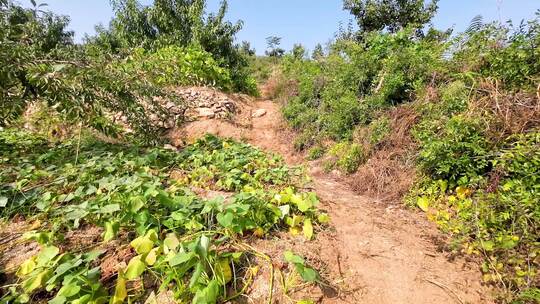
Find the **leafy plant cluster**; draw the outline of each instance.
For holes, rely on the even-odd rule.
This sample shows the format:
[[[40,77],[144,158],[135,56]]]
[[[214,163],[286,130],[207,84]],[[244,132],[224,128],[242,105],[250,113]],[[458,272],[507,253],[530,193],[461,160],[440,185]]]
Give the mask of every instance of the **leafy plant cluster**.
[[[137,49],[129,56],[122,61],[118,63],[118,68],[128,73],[142,74],[157,86],[174,86],[191,85],[212,86],[226,91],[231,90],[233,85],[229,71],[219,66],[211,54],[203,50],[193,47],[183,48],[175,46],[168,46],[153,52],[148,52],[143,49]]]
[[[331,45],[329,54],[314,60],[284,56],[281,67],[283,80],[293,79],[297,88],[284,106],[283,112],[291,127],[299,131],[295,145],[297,149],[309,149],[309,157],[313,159],[328,156],[327,169],[337,168],[353,174],[362,163],[383,146],[384,141],[398,133],[402,136],[409,136],[401,130],[391,128],[400,121],[390,123],[389,117],[399,108],[415,109],[410,132],[417,148],[416,166],[420,175],[418,182],[405,200],[422,209],[445,231],[453,236],[453,249],[483,258],[484,279],[501,287],[509,293],[500,296],[503,301],[538,302],[539,273],[538,240],[540,222],[537,175],[540,167],[537,154],[539,122],[537,89],[540,76],[538,57],[540,30],[539,17],[519,25],[475,22],[466,32],[454,36],[432,29],[425,32],[417,27],[383,22],[375,27],[387,29],[369,32],[361,29],[359,35],[343,35]],[[356,5],[368,15],[377,1],[348,1],[351,8]],[[359,16],[367,23],[372,16]]]
[[[173,23],[167,26],[193,32],[188,39],[183,39],[174,32],[169,33],[164,30],[151,34],[159,27],[152,25],[150,29],[140,22],[149,18],[142,15],[150,8],[143,8],[134,1],[116,1],[117,16],[112,23],[112,29],[100,31],[97,37],[89,37],[84,44],[74,44],[73,33],[67,30],[70,18],[43,11],[43,5],[25,8],[10,1],[0,2],[0,80],[0,125],[4,127],[18,124],[24,112],[34,103],[44,104],[65,122],[74,125],[79,123],[110,135],[120,136],[122,128],[113,121],[114,114],[122,112],[127,119],[129,129],[147,141],[154,141],[162,128],[152,125],[150,115],[164,118],[167,114],[159,100],[182,104],[183,100],[166,87],[177,85],[213,85],[225,89],[257,94],[255,81],[247,73],[247,59],[233,43],[235,33],[239,30],[238,26],[223,21],[227,3],[222,6],[219,14],[204,17],[204,1],[170,3],[166,1],[156,3],[151,18],[159,18],[161,25],[178,20],[172,18],[191,20],[176,27]],[[194,10],[193,6],[200,6],[200,10]],[[143,43],[152,40],[156,43]]]
[[[215,303],[229,300],[245,292],[255,271],[245,267],[246,260],[250,254],[262,255],[241,240],[243,236],[261,237],[279,229],[288,229],[293,235],[302,234],[307,240],[312,238],[317,225],[328,222],[328,216],[316,211],[317,199],[315,195],[297,190],[304,177],[301,170],[286,167],[280,158],[270,156],[248,145],[208,136],[179,152],[155,148],[109,144],[85,136],[82,140],[53,143],[33,134],[5,129],[0,135],[1,162],[0,215],[6,220],[16,216],[39,220],[44,224],[24,237],[43,243],[40,253],[23,264],[17,272],[17,279],[3,291],[2,303],[23,303],[39,300],[49,300],[53,303],[122,303],[146,296],[142,288],[132,288],[139,282],[152,291],[171,290],[177,299],[194,303]],[[111,242],[123,248],[132,248],[130,257],[111,281],[101,276],[101,261],[112,253],[106,247]],[[63,241],[66,231],[83,229],[89,225],[102,227],[101,242],[80,249],[67,246]],[[197,189],[223,191],[231,195],[204,198],[196,194]]]

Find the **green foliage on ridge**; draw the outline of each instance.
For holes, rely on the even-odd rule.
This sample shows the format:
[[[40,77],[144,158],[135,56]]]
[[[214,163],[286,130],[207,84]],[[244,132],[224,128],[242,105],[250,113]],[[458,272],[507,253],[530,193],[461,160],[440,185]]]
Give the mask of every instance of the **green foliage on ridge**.
[[[499,300],[510,303],[535,303],[540,269],[539,251],[540,217],[537,175],[540,168],[538,157],[538,123],[537,90],[540,73],[537,60],[540,48],[540,21],[538,17],[519,26],[476,23],[465,33],[450,37],[447,32],[439,32],[432,29],[420,36],[414,24],[409,27],[381,23],[374,32],[362,31],[361,38],[345,33],[330,45],[330,54],[311,60],[286,56],[281,63],[282,80],[293,80],[297,88],[284,104],[283,113],[292,128],[300,132],[294,146],[301,150],[310,148],[309,157],[319,159],[326,150],[325,169],[338,168],[347,173],[353,173],[373,154],[408,162],[413,154],[419,177],[404,201],[426,212],[427,216],[453,237],[452,249],[460,253],[481,256],[484,281],[504,287]],[[411,151],[401,152],[399,140],[380,146],[393,131],[407,137],[406,130],[391,128],[403,128],[400,121],[389,122],[388,117],[405,108],[415,110],[404,119],[411,119],[411,146],[404,147]],[[377,168],[376,158],[369,168]],[[375,1],[366,1],[365,9]],[[359,150],[352,154],[354,146]]]

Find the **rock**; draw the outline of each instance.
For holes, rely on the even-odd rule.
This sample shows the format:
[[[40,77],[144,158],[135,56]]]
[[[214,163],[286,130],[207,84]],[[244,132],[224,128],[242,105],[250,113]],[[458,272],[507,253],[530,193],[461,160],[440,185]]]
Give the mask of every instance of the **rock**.
[[[211,119],[215,117],[215,113],[212,109],[208,108],[197,108],[196,110],[198,114],[198,117]]]
[[[259,109],[255,110],[252,114],[252,117],[257,118],[261,117],[265,115],[266,115],[267,111],[266,109]]]
[[[169,144],[165,144],[163,148],[168,150],[177,151],[178,149],[174,146]]]

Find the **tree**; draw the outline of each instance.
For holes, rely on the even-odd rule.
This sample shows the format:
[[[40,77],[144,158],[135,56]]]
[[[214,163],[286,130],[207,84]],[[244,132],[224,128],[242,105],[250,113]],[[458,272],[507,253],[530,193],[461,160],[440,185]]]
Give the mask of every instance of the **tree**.
[[[66,30],[69,18],[48,12],[42,12],[12,4],[8,2],[0,2],[0,126],[9,126],[16,124],[29,103],[38,102],[45,105],[68,123],[80,123],[113,136],[120,129],[111,119],[112,114],[120,112],[128,119],[127,123],[133,131],[150,141],[155,141],[160,128],[152,125],[149,118],[149,109],[162,118],[167,114],[154,97],[160,97],[175,101],[180,99],[153,85],[136,73],[127,73],[123,70],[115,67],[109,56],[93,57],[88,55],[84,47],[73,45],[73,33]]]
[[[249,41],[242,41],[240,48],[243,53],[249,56],[253,56],[256,54],[256,50],[255,49],[251,47],[251,45]]]
[[[303,45],[301,44],[294,44],[292,51],[292,54],[295,59],[303,59],[305,55],[306,51]]]
[[[267,44],[267,46],[266,55],[270,57],[282,57],[285,52],[285,50],[279,47],[281,43],[281,37],[274,36],[270,36],[266,38]]]
[[[312,58],[313,60],[317,60],[323,57],[324,57],[324,51],[322,46],[319,42],[315,47],[312,54]]]
[[[350,12],[355,17],[361,32],[381,31],[386,30],[393,33],[398,31],[410,25],[414,25],[420,28],[431,20],[435,14],[438,8],[438,0],[431,0],[427,3],[423,0],[344,0],[344,8]]]
[[[216,60],[220,62],[222,67],[230,70],[235,90],[250,93],[251,88],[246,83],[249,76],[247,71],[248,61],[241,49],[235,42],[235,36],[241,29],[243,25],[242,20],[234,23],[227,21],[225,17],[228,7],[227,1],[222,1],[217,13],[206,13],[206,0],[155,0],[152,5],[146,6],[141,5],[138,0],[111,0],[115,15],[108,28],[101,27],[96,29],[97,35],[88,39],[89,43],[97,45],[97,49],[106,50],[118,54],[127,49],[140,47],[152,51],[169,46],[175,46],[186,47],[192,45],[198,45],[205,51],[211,53]]]

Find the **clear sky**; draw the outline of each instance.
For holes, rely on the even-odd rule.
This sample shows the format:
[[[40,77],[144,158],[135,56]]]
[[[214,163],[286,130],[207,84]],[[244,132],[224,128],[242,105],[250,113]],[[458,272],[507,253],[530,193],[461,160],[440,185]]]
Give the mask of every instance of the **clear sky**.
[[[231,21],[240,19],[244,21],[244,27],[237,37],[239,41],[245,40],[250,41],[260,55],[264,52],[266,45],[265,37],[272,35],[283,37],[282,46],[287,50],[291,49],[293,44],[298,42],[304,44],[308,49],[312,49],[318,42],[325,43],[335,35],[341,21],[346,25],[351,16],[342,9],[342,0],[229,0],[229,8],[228,17]],[[505,21],[511,19],[516,23],[524,19],[532,19],[540,6],[540,0],[440,0],[440,8],[437,15],[433,21],[437,28],[442,29],[453,27],[458,31],[465,29],[473,17],[479,14],[484,17],[484,21],[497,20]],[[108,0],[44,0],[37,3],[45,2],[49,4],[49,9],[55,12],[71,16],[71,29],[76,30],[76,38],[79,42],[85,33],[93,34],[94,25],[101,22],[107,24],[112,16],[112,11]],[[214,11],[218,8],[219,0],[208,0],[208,9]],[[18,0],[19,3],[28,4],[30,0]],[[143,0],[140,2],[148,4],[152,0]]]

